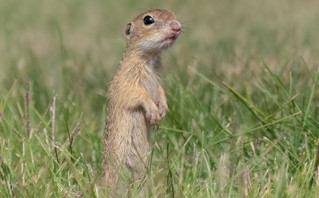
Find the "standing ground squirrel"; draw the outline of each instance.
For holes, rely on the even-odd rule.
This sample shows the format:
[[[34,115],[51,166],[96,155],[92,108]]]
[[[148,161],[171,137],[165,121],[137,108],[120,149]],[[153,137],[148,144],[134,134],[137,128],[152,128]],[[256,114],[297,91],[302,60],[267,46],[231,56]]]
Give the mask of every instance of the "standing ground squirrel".
[[[102,167],[103,171],[102,178],[104,185],[114,189],[117,185],[118,181],[120,168],[122,165],[132,172],[135,180],[141,178],[146,169],[145,165],[151,150],[151,144],[150,135],[151,129],[155,126],[165,117],[168,110],[167,101],[164,91],[161,86],[160,71],[162,66],[160,57],[162,51],[170,47],[175,41],[181,33],[181,25],[176,19],[174,13],[164,10],[157,9],[146,12],[138,16],[126,26],[125,33],[127,40],[127,45],[125,53],[119,64],[118,70],[109,88],[109,101],[106,122],[104,143],[104,151]]]

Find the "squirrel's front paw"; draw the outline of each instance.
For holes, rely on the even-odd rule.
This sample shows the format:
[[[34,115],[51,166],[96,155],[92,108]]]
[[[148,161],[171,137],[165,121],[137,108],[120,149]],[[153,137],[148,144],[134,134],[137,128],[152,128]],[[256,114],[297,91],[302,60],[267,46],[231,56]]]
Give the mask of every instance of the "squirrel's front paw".
[[[153,103],[150,105],[145,109],[146,113],[146,120],[153,126],[159,125],[158,124],[161,118],[160,116],[158,107]]]
[[[160,119],[164,119],[162,118],[166,117],[166,113],[168,112],[168,108],[166,100],[161,100],[157,102],[156,103],[156,104],[158,108]]]

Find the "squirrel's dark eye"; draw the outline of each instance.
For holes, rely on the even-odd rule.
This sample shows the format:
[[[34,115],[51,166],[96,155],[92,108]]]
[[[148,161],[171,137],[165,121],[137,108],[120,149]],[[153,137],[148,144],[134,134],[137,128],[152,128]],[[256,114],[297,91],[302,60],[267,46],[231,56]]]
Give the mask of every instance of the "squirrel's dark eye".
[[[153,18],[150,16],[145,16],[143,20],[144,20],[144,24],[147,25],[153,24],[155,22]]]

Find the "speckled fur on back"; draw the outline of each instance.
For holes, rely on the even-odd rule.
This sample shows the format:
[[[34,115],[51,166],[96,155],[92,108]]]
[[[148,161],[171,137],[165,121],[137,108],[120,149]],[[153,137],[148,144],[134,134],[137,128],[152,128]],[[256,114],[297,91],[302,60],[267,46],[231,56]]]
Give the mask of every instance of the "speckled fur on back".
[[[126,51],[121,61],[117,72],[110,86],[108,94],[110,99],[108,106],[105,131],[104,146],[104,154],[102,167],[103,171],[102,178],[102,185],[108,186],[115,190],[118,180],[118,175],[121,167],[125,167],[132,172],[135,180],[141,178],[146,170],[147,159],[151,150],[151,143],[150,133],[152,128],[158,124],[160,120],[164,118],[168,109],[165,94],[161,86],[160,71],[162,66],[160,56],[162,51],[171,46],[180,34],[181,26],[173,13],[165,10],[151,10],[140,15],[127,25],[125,32],[127,40],[127,44]]]

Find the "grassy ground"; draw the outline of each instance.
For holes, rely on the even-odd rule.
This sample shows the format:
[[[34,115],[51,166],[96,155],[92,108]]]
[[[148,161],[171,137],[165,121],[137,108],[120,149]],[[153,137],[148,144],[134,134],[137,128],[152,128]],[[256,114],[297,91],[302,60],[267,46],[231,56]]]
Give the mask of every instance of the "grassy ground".
[[[108,86],[124,51],[125,43],[123,32],[127,22],[143,11],[153,8],[163,8],[175,11],[183,25],[183,34],[173,47],[163,55],[164,69],[163,79],[170,111],[158,129],[152,133],[153,149],[148,178],[152,197],[319,197],[318,154],[319,124],[318,57],[319,49],[318,2],[313,0],[304,2],[295,0],[243,1],[224,0],[176,1],[127,1],[77,0],[9,1],[1,0],[0,6],[0,197],[64,197],[89,188],[86,197],[102,197],[97,193],[95,183],[100,171],[104,120],[107,101],[105,97]],[[137,197],[136,192],[132,190],[133,197]],[[55,137],[52,141],[52,131]]]

